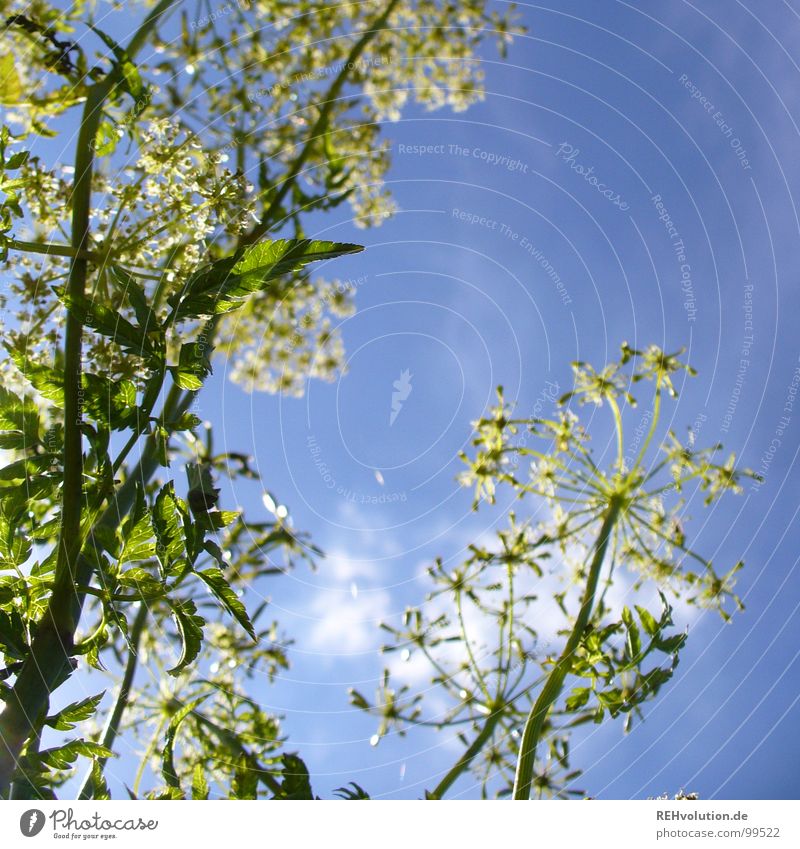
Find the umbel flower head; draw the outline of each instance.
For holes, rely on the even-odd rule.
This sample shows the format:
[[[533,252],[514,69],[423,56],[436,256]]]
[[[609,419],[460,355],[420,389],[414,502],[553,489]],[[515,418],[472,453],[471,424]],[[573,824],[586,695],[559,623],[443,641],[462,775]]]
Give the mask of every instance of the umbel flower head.
[[[462,456],[468,467],[460,481],[475,488],[475,508],[481,500],[495,502],[498,486],[510,486],[520,500],[532,494],[546,499],[556,520],[548,529],[549,539],[566,550],[568,544],[578,546],[594,534],[612,502],[621,512],[610,542],[612,565],[620,564],[637,574],[637,585],[649,577],[678,595],[688,588],[687,601],[716,608],[727,619],[726,600],[741,608],[741,603],[731,590],[740,562],[720,576],[710,562],[687,545],[685,498],[700,492],[709,506],[727,492],[741,493],[743,477],[758,477],[749,469],[736,469],[734,454],[720,460],[721,444],[698,450],[691,435],[685,445],[671,429],[663,435],[660,450],[656,450],[663,397],[677,398],[673,377],[681,370],[692,376],[696,372],[681,360],[682,350],[669,355],[653,344],[641,352],[623,343],[620,359],[599,370],[584,362],[573,362],[574,388],[558,401],[563,409],[553,418],[515,418],[499,387],[497,405],[475,424],[474,457]],[[616,448],[612,460],[595,459],[578,412],[587,405],[610,410]],[[627,453],[624,409],[638,405],[631,389],[642,382],[652,386],[652,408],[642,420],[648,424],[645,433]]]

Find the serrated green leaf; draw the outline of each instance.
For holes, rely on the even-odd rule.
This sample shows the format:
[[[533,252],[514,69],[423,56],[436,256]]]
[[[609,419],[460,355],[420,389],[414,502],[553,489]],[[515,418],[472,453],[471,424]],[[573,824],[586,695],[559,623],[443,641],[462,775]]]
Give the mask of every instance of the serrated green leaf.
[[[79,756],[90,758],[109,758],[114,756],[113,752],[106,747],[94,742],[81,739],[76,739],[62,746],[45,750],[38,753],[38,758],[44,765],[57,770],[68,769]]]
[[[639,616],[641,624],[648,636],[654,636],[659,630],[659,626],[657,622],[650,612],[641,606],[636,605],[635,608]]]
[[[22,449],[33,446],[39,440],[40,422],[38,409],[35,403],[26,396],[18,396],[4,387],[0,387],[0,431],[6,431],[5,437],[11,432],[18,438],[20,444],[14,445],[6,444],[2,447]]]
[[[103,41],[112,51],[115,58],[115,68],[120,76],[120,87],[125,91],[135,100],[139,100],[144,93],[144,88],[137,68],[123,47],[107,34],[95,26],[90,24],[89,26]]]
[[[626,629],[626,652],[630,660],[637,658],[641,652],[641,639],[639,629],[629,608],[625,606],[622,611],[622,620]]]
[[[231,786],[230,798],[234,800],[253,800],[258,798],[258,792],[260,771],[252,756],[243,752],[239,754]]]
[[[28,656],[29,648],[25,640],[26,630],[26,625],[17,609],[13,608],[8,611],[0,609],[0,650],[6,656],[15,660],[23,660]]]
[[[186,412],[178,419],[169,423],[170,429],[177,432],[182,431],[194,430],[196,428],[202,423],[200,418],[195,413]]]
[[[95,143],[95,153],[97,157],[102,157],[111,154],[116,148],[120,138],[115,124],[109,120],[105,120],[100,123]]]
[[[662,652],[666,654],[673,654],[679,651],[683,646],[687,639],[687,634],[678,634],[667,638],[659,639],[654,640],[655,647]]]
[[[363,250],[362,246],[351,244],[299,239],[260,242],[242,249],[233,256],[216,262],[195,274],[190,280],[182,296],[175,304],[175,319],[179,320],[226,313],[240,308],[252,293],[266,289],[271,281],[301,268],[311,262],[329,259]]]
[[[134,383],[127,379],[115,381],[103,376],[86,372],[81,375],[81,381],[84,394],[83,401],[85,414],[93,421],[106,425],[115,431],[129,427],[136,418],[138,412],[136,388]]]
[[[139,326],[146,334],[161,329],[156,316],[149,305],[147,295],[142,287],[135,278],[118,265],[110,265],[107,269],[107,277],[117,289],[121,291],[134,311]]]
[[[180,350],[178,366],[171,366],[170,370],[177,384],[184,389],[195,391],[201,388],[204,380],[212,371],[210,356],[213,350],[212,346],[199,342],[189,342],[182,345]]]
[[[206,694],[183,706],[173,715],[166,733],[164,749],[162,753],[162,774],[165,782],[170,788],[181,789],[174,762],[174,749],[177,732],[184,721],[209,695]]]
[[[175,494],[173,482],[169,482],[162,487],[157,496],[152,513],[152,522],[157,542],[156,555],[161,563],[164,574],[169,574],[176,564],[183,559],[186,553],[185,538],[183,533],[181,517],[182,517],[181,503]]]
[[[197,612],[195,604],[190,600],[183,601],[168,599],[181,643],[181,653],[177,664],[167,672],[171,675],[176,676],[196,659],[201,649],[203,638],[203,628],[205,621]]]
[[[134,326],[118,312],[87,296],[59,292],[60,299],[70,311],[83,324],[109,339],[125,351],[146,359],[152,356],[154,352],[151,341],[141,328]]]
[[[591,688],[587,687],[582,688],[574,688],[571,693],[571,694],[566,700],[566,707],[568,711],[576,711],[585,706],[589,699],[591,694]]]
[[[104,695],[105,691],[100,693],[69,705],[54,715],[46,718],[45,723],[49,726],[60,731],[70,731],[79,723],[92,717]]]
[[[94,759],[92,766],[91,773],[92,799],[105,801],[111,799],[111,794],[104,776],[102,764],[102,760]]]
[[[64,408],[64,378],[62,370],[41,364],[33,361],[24,349],[6,340],[3,344],[22,375],[43,397],[54,402],[57,406]]]
[[[368,792],[355,782],[350,782],[348,786],[337,788],[334,792],[334,794],[345,800],[368,800],[371,798]]]
[[[297,755],[285,753],[282,757],[281,785],[282,789],[281,798],[297,800],[313,800],[314,796],[310,783],[309,772],[305,764]]]
[[[16,67],[16,60],[13,54],[9,53],[0,54],[0,103],[11,106],[17,103],[22,97],[22,85]]]
[[[118,558],[120,564],[145,560],[154,556],[156,551],[155,535],[150,511],[145,502],[144,495],[141,485],[137,483],[136,494],[133,510],[126,518],[121,529],[121,537],[124,542]]]
[[[192,800],[207,800],[209,796],[209,787],[205,777],[203,766],[201,763],[197,763],[194,768],[192,779]]]
[[[134,589],[142,598],[149,599],[154,599],[160,597],[165,594],[166,590],[165,585],[144,569],[140,567],[133,567],[117,574],[117,580],[121,587]]]
[[[196,571],[197,576],[201,579],[220,603],[237,621],[254,641],[258,640],[255,630],[245,607],[227,581],[221,569],[215,567]],[[223,563],[222,553],[213,541],[207,540],[204,545],[205,549],[216,558],[222,567]]]

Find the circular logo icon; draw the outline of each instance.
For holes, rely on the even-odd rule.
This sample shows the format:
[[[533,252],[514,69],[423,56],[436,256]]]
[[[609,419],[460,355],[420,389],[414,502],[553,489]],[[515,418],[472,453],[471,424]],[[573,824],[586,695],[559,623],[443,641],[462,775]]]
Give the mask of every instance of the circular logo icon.
[[[30,809],[22,814],[20,821],[20,829],[22,834],[28,837],[32,837],[38,835],[44,827],[46,819],[44,814],[41,810],[35,809]]]

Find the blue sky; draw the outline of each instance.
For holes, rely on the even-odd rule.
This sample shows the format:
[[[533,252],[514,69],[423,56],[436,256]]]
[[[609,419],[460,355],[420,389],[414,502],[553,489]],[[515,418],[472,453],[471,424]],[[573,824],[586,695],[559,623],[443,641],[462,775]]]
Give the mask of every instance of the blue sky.
[[[486,100],[466,113],[408,111],[384,130],[394,145],[390,185],[402,212],[377,230],[358,233],[347,218],[321,220],[317,236],[366,242],[367,252],[331,265],[329,273],[358,279],[357,314],[343,324],[349,371],[337,384],[312,384],[304,400],[243,396],[217,375],[217,396],[207,408],[231,448],[249,445],[267,482],[329,555],[315,575],[303,570],[270,586],[273,608],[295,640],[292,670],[262,698],[284,714],[291,741],[310,764],[319,793],[354,779],[376,796],[418,797],[460,751],[449,735],[416,731],[369,746],[375,723],[347,706],[348,685],[371,693],[383,666],[377,621],[396,621],[406,604],[421,602],[428,587],[419,575],[437,554],[457,564],[466,544],[485,535],[503,511],[470,513],[471,494],[457,487],[458,453],[498,383],[526,410],[552,382],[568,387],[573,359],[602,363],[614,357],[621,341],[686,348],[700,376],[686,384],[669,414],[676,431],[701,421],[700,443],[721,442],[766,476],[763,486],[704,514],[699,503],[691,505],[693,539],[720,565],[746,559],[739,587],[748,609],[726,626],[710,612],[691,618],[689,643],[675,678],[629,736],[612,723],[576,739],[574,762],[586,771],[578,784],[601,798],[636,798],[686,787],[708,798],[797,798],[799,696],[796,462],[800,408],[784,410],[800,352],[796,330],[798,229],[797,98],[800,16],[789,4],[565,2],[558,7],[520,5],[530,35],[516,40],[505,63],[486,53]],[[412,390],[391,425],[393,383],[409,370]],[[574,164],[592,170],[612,198],[584,178]],[[479,790],[467,778],[456,789],[467,798]],[[242,488],[231,496],[254,505],[254,493]]]
[[[797,328],[798,188],[800,10],[787,3],[563,1],[554,7],[518,4],[529,33],[514,43],[505,62],[485,51],[486,99],[465,113],[408,111],[383,129],[394,147],[389,183],[401,211],[377,230],[357,230],[343,207],[318,221],[315,237],[366,243],[366,253],[336,261],[324,273],[358,282],[357,313],[343,323],[348,373],[333,384],[311,383],[303,399],[244,394],[227,381],[221,361],[198,411],[215,424],[219,445],[253,454],[266,485],[329,555],[314,573],[303,568],[266,586],[274,614],[294,641],[291,671],[256,695],[285,717],[284,730],[311,768],[315,790],[323,795],[353,779],[377,797],[418,798],[461,752],[452,734],[417,730],[370,745],[376,722],[347,705],[349,685],[371,694],[383,668],[379,621],[397,622],[406,605],[421,603],[429,587],[421,576],[436,555],[456,565],[470,542],[486,538],[504,510],[471,512],[472,494],[455,483],[473,422],[491,401],[497,384],[525,411],[556,384],[566,392],[576,358],[600,365],[616,357],[621,342],[686,349],[700,376],[684,385],[667,418],[678,432],[700,421],[699,443],[720,442],[765,476],[764,484],[706,513],[693,502],[690,538],[721,567],[746,559],[738,588],[748,607],[727,626],[714,614],[684,615],[691,634],[675,677],[629,736],[614,722],[581,734],[573,749],[574,764],[585,772],[577,784],[599,798],[639,798],[685,787],[707,798],[798,798],[800,679],[796,516],[800,501],[795,468],[800,440],[800,401],[786,406],[800,356]],[[224,488],[224,500],[263,514],[258,487],[240,482]],[[392,422],[394,381],[411,388]],[[461,796],[474,797],[480,789],[467,777],[455,787]],[[601,452],[608,432],[600,421],[594,442]],[[413,663],[405,677],[424,688]]]

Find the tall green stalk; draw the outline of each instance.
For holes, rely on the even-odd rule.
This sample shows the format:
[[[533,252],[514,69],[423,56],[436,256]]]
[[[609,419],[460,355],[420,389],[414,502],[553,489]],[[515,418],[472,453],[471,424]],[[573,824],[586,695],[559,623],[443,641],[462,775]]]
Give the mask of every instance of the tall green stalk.
[[[45,613],[40,623],[29,654],[12,690],[7,696],[5,708],[0,718],[0,797],[6,797],[22,749],[47,709],[50,694],[71,671],[73,642],[80,610],[76,582],[82,545],[81,520],[84,507],[81,390],[81,366],[83,323],[71,308],[66,320],[64,370],[64,424],[62,508],[53,590]],[[80,298],[85,292],[89,262],[85,252],[89,234],[95,143],[105,101],[119,80],[120,70],[115,70],[88,90],[77,142],[72,200],[73,205],[71,247],[74,252],[66,290],[71,297]],[[162,0],[153,9],[130,41],[126,52],[131,59],[139,51],[164,13],[175,4],[175,0]]]
[[[70,310],[67,319],[65,350],[65,425],[63,509],[58,562],[53,592],[26,662],[17,679],[0,719],[0,797],[7,795],[10,781],[23,746],[36,728],[37,719],[47,710],[49,695],[71,671],[71,650],[85,595],[75,588],[88,585],[92,574],[91,562],[81,555],[82,537],[83,478],[80,418],[82,324]],[[113,74],[90,89],[84,109],[76,155],[71,247],[21,244],[20,248],[73,256],[67,289],[70,295],[84,294],[90,260],[97,259],[85,249],[88,239],[95,140],[102,115],[102,107],[118,78]],[[241,246],[261,238],[272,226],[282,203],[300,174],[316,140],[327,131],[334,106],[348,80],[350,71],[372,40],[387,26],[389,17],[401,0],[390,0],[384,10],[354,45],[342,70],[326,93],[324,104],[302,150],[257,226],[240,241]],[[98,521],[98,526],[115,527],[133,504],[136,482],[147,483],[158,468],[155,442],[151,436],[145,443],[140,460]],[[152,10],[126,48],[132,59],[145,43],[157,21],[176,1],[162,0]],[[183,393],[175,385],[165,401],[162,419],[173,418],[188,408],[196,393]],[[128,692],[122,687],[114,709],[113,742],[128,704]],[[136,669],[135,659],[130,659],[126,668]]]
[[[520,745],[513,796],[514,800],[526,800],[530,798],[536,750],[540,741],[548,714],[562,691],[565,679],[572,668],[575,651],[579,646],[591,617],[594,605],[594,600],[607,548],[622,510],[622,503],[619,496],[612,494],[594,548],[594,552],[580,609],[564,649],[547,679],[528,716]]]

